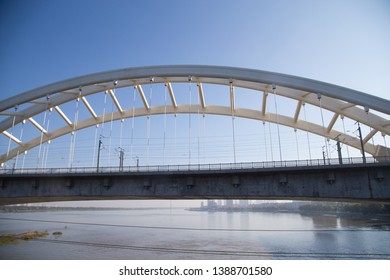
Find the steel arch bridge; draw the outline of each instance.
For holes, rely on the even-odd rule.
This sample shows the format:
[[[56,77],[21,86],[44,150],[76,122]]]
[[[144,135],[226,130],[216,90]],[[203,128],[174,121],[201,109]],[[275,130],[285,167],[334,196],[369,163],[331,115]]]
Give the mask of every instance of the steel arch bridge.
[[[106,122],[136,117],[163,114],[194,114],[199,113],[247,118],[285,126],[322,136],[328,139],[337,139],[346,145],[362,150],[378,159],[383,156],[389,156],[389,150],[386,146],[370,143],[369,140],[377,133],[385,137],[390,135],[390,101],[358,91],[314,80],[271,72],[239,68],[212,66],[187,65],[183,66],[160,66],[129,68],[87,75],[55,83],[22,93],[0,102],[0,115],[4,116],[0,123],[0,130],[4,136],[18,145],[14,148],[0,153],[1,165],[33,148],[67,134]],[[203,84],[225,85],[230,88],[230,106],[220,106],[206,103]],[[240,108],[235,105],[235,88],[243,88],[258,91],[262,96],[262,107],[257,109]],[[190,82],[198,85],[199,104],[178,104],[172,84]],[[164,84],[168,90],[171,102],[165,106],[151,106],[143,90],[143,85],[152,84]],[[125,109],[115,95],[115,88],[135,87],[145,106],[133,109]],[[300,118],[301,109],[306,103],[333,112],[330,123],[316,123]],[[334,128],[335,122],[343,116],[370,127],[370,132],[360,138]],[[279,112],[273,113],[269,111],[267,101],[270,93],[293,100],[296,105],[294,114],[290,115]],[[115,112],[98,115],[88,100],[90,95],[105,92],[112,100],[116,108]],[[90,118],[72,121],[60,107],[74,100],[81,100],[90,113]],[[63,126],[51,131],[46,130],[44,126],[33,118],[46,110],[55,110],[64,122]],[[11,132],[14,126],[29,121],[42,135],[34,138],[21,140]]]

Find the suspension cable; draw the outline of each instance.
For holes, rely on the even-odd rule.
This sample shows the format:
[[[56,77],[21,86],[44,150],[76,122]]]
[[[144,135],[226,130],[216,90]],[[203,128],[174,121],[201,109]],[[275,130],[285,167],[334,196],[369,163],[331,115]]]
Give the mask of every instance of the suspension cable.
[[[44,131],[42,129],[40,137],[40,142],[38,151],[37,164],[37,168],[39,167],[41,158],[41,150],[42,146],[43,138]],[[46,102],[45,106],[45,110],[43,123],[43,127],[44,127],[46,123],[46,119],[48,106],[48,102]],[[49,96],[46,97],[47,101],[49,100]]]
[[[28,150],[24,151],[23,155],[24,153],[23,157],[22,166],[21,172],[22,171],[24,170],[26,155],[27,155],[27,151]]]
[[[371,134],[373,129],[372,126],[371,119],[369,113],[369,107],[365,106],[364,109],[366,113],[368,124],[369,122],[370,132]],[[373,145],[375,146],[375,143],[374,138],[372,135],[371,140]]]
[[[295,135],[296,145],[297,152],[298,162],[300,159],[299,147],[298,143],[297,130],[298,129],[294,128]]]
[[[317,99],[319,100],[319,104],[322,123],[323,130],[325,133],[325,127],[323,114],[322,105],[322,98],[321,94],[317,94]],[[325,144],[326,152],[328,160],[329,160],[329,147],[328,149],[329,142],[327,141],[327,137],[324,136],[324,140]]]
[[[112,140],[112,135],[113,125],[114,107],[114,102],[115,101],[111,100],[111,104],[110,127],[109,138],[108,155],[108,167],[111,167],[111,158]],[[114,87],[113,90],[113,94],[115,97],[116,90],[116,86],[118,82],[119,81],[114,81],[113,83]]]
[[[47,164],[48,157],[50,144],[51,142],[50,138],[46,143],[44,153],[45,157],[44,155],[44,163],[43,167],[46,168]],[[49,131],[50,119],[52,112],[53,108],[49,108],[49,112],[47,122],[46,130],[47,132]]]
[[[100,129],[99,142],[100,143],[104,137],[104,130],[105,122],[105,118],[107,103],[107,91],[104,91],[104,96],[103,109],[102,120]],[[100,167],[100,149],[98,151],[97,163]],[[100,147],[100,145],[98,146]]]
[[[105,121],[106,106],[107,104],[107,93],[108,92],[104,91],[104,97],[103,112],[102,120],[101,133],[100,133],[102,136],[103,132]]]
[[[202,155],[203,161],[201,162],[205,163],[206,151],[206,138],[207,140],[206,133],[206,127],[205,114],[203,109],[202,108],[203,112],[203,118],[202,116],[203,125],[203,130],[202,134],[203,144],[203,148]]]
[[[307,119],[306,114],[306,105],[305,107],[306,103],[304,102],[303,101],[302,105],[304,109],[304,115],[306,126],[306,132],[308,147],[309,153],[309,157],[311,161],[312,159],[310,144],[309,132]]]
[[[150,110],[149,110],[148,109],[147,122],[147,138],[146,157],[146,165],[149,166],[149,156],[150,142],[151,124],[151,119]],[[152,106],[153,90],[153,87],[154,77],[151,77],[150,80],[150,87],[149,102],[150,108],[151,110]]]
[[[18,105],[15,105],[14,109],[15,111],[15,113],[13,117],[13,120],[11,129],[10,134],[13,135],[14,127],[15,126],[16,114],[18,109]],[[11,136],[9,139],[7,153],[7,159],[10,151],[11,143]]]
[[[198,101],[197,118],[197,122],[198,130],[197,135],[198,153],[198,164],[200,164],[200,141],[201,133],[200,116],[200,109],[201,103],[200,96],[198,93]],[[196,85],[199,87],[199,84]]]
[[[234,89],[232,81],[230,81],[230,88],[232,101],[231,108],[232,121],[233,145],[233,157],[235,165],[236,163],[236,148],[235,131],[235,122],[234,105],[234,97],[235,99],[234,93]]]
[[[265,145],[265,149],[266,161],[268,161],[268,149],[267,144],[266,129],[266,123],[267,122],[263,121],[263,129],[264,137]]]
[[[177,115],[176,110],[175,108],[174,121],[174,163],[176,166],[177,162]]]
[[[130,150],[130,155],[131,161],[133,158],[133,149],[134,131],[134,126],[135,118],[134,120],[135,115],[135,111],[136,95],[136,86],[134,86],[133,91],[133,99],[132,116],[131,133]]]
[[[167,85],[165,82],[164,95],[164,126],[163,143],[163,165],[165,164],[166,148],[166,129],[167,123],[166,119],[167,115]]]
[[[273,85],[273,88],[274,104],[276,116],[277,131],[278,135],[278,141],[279,147],[280,159],[281,163],[283,161],[282,157],[281,140],[280,136],[279,119],[277,106],[276,93],[276,87],[277,86]]]
[[[125,119],[122,118],[121,120],[120,127],[120,135],[119,144],[119,148],[122,149],[122,145],[123,129],[123,124],[125,120]]]
[[[80,87],[78,97],[76,100],[75,117],[74,115],[73,129],[71,133],[71,139],[69,156],[68,167],[71,168],[72,168],[74,159],[74,155],[76,136],[76,127],[78,122],[79,106],[82,89]]]
[[[271,150],[270,148],[271,154],[271,161],[274,161],[273,152],[273,144],[272,137],[271,126],[271,122],[268,122],[269,133],[270,141],[270,146]],[[269,117],[270,119],[270,116]]]
[[[22,124],[21,130],[19,138],[22,143],[22,139],[24,130],[24,126],[26,121],[24,120],[23,119]],[[19,154],[19,150],[18,149],[15,161],[15,170],[17,167]]]
[[[188,156],[189,154],[188,162],[189,160],[189,165],[191,165],[191,128],[192,130],[191,124],[192,114],[191,116],[192,102],[192,77],[190,76],[188,77],[189,85],[189,139],[188,146],[189,152]]]
[[[94,143],[93,151],[92,164],[91,166],[95,166],[96,154],[97,135],[99,124],[96,124],[95,127]]]
[[[346,131],[344,119],[344,115],[341,115],[342,123],[343,127],[343,131],[345,135],[346,133]],[[349,147],[349,145],[346,145],[347,150],[348,158],[350,158]]]

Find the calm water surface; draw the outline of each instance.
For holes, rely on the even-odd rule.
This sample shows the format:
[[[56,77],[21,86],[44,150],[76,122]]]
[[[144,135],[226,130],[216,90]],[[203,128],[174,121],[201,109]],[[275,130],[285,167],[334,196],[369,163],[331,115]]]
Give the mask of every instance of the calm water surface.
[[[339,218],[332,215],[319,215],[311,217],[293,213],[251,213],[203,212],[187,211],[183,209],[151,209],[147,210],[120,210],[72,211],[17,213],[0,213],[0,234],[9,233],[20,233],[31,230],[47,230],[50,234],[47,238],[0,246],[0,259],[390,259],[390,234],[388,226],[382,226],[379,221],[371,219],[357,221],[353,219]],[[62,235],[57,237],[52,235],[56,231],[62,231]]]

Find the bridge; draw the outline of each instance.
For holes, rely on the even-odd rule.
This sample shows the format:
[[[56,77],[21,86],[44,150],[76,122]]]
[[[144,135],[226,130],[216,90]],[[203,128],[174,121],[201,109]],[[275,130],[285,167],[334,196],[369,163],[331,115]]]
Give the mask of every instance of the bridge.
[[[250,69],[210,66],[158,66],[153,67],[130,68],[82,76],[38,88],[9,98],[0,102],[0,164],[0,204],[66,200],[109,199],[200,199],[207,198],[240,199],[303,199],[390,202],[390,149],[386,146],[390,132],[390,101],[372,95],[310,79]]]

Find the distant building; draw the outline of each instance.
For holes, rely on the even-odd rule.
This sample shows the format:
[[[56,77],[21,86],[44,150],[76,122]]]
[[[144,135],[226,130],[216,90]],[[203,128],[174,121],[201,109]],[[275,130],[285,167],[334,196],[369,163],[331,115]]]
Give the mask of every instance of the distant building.
[[[213,200],[208,200],[207,203],[207,207],[210,208],[216,208],[217,206],[217,202]]]

